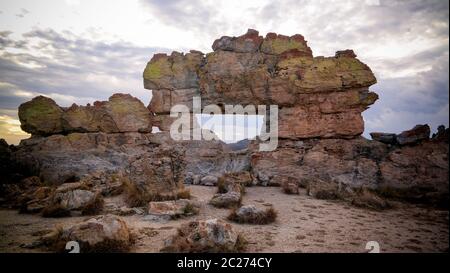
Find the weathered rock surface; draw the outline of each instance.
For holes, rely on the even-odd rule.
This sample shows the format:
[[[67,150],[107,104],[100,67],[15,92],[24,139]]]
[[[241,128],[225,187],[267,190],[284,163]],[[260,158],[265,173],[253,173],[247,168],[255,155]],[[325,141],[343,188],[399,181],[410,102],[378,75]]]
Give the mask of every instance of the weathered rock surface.
[[[280,142],[277,150],[272,152],[253,152],[251,162],[253,175],[259,184],[268,185],[280,185],[286,181],[295,182],[299,185],[307,188],[310,195],[323,199],[332,199],[339,198],[350,199],[357,195],[359,189],[364,188],[370,189],[383,195],[414,201],[445,205],[448,200],[448,145],[445,141],[425,140],[415,145],[401,146],[392,146],[360,137],[353,139],[332,139],[295,141],[285,140]]]
[[[243,250],[243,239],[237,232],[233,230],[232,226],[224,221],[219,219],[210,219],[203,221],[196,221],[183,224],[176,235],[166,240],[165,247],[160,251],[167,252],[185,252],[189,253],[196,252],[237,252]]]
[[[32,99],[31,101],[21,104],[19,108],[19,117],[21,124],[21,128],[26,132],[37,135],[46,135],[62,133],[64,131],[63,128],[62,121],[63,109],[56,104],[52,99],[43,96],[39,96]]]
[[[194,202],[187,199],[178,199],[180,200],[166,201],[154,202],[150,202],[148,206],[148,214],[152,216],[166,220],[175,219],[184,216],[190,216],[198,213],[198,209],[199,205]]]
[[[19,117],[22,129],[34,135],[43,135],[45,136],[54,134],[80,132],[103,132],[107,133],[128,132],[151,132],[152,128],[152,117],[149,111],[140,100],[128,94],[115,94],[110,97],[108,101],[99,102],[95,102],[93,106],[89,105],[85,106],[79,106],[75,104],[68,108],[59,107],[52,99],[43,96],[39,96],[30,101],[23,104],[19,107]]]
[[[266,224],[274,222],[276,220],[277,214],[275,210],[272,207],[264,209],[253,205],[246,205],[234,210],[228,217],[229,220],[240,223],[261,224]]]
[[[106,101],[84,106],[59,107],[53,100],[41,96],[19,106],[19,116],[24,130],[33,135],[13,149],[0,142],[0,147],[5,153],[1,161],[10,161],[40,178],[43,184],[31,187],[40,196],[35,196],[18,185],[7,187],[10,196],[22,196],[19,205],[26,211],[39,211],[48,205],[51,196],[64,194],[53,192],[54,186],[70,187],[60,200],[67,200],[58,207],[81,208],[94,192],[107,196],[125,192],[129,206],[145,206],[151,201],[166,201],[187,196],[182,183],[218,185],[219,192],[209,203],[221,207],[239,206],[241,199],[243,185],[283,185],[287,183],[294,193],[298,186],[307,188],[309,194],[318,198],[343,198],[362,206],[364,202],[380,203],[371,194],[377,194],[410,200],[442,205],[448,200],[448,129],[442,128],[430,139],[429,125],[421,125],[397,135],[373,132],[371,141],[359,136],[365,128],[361,113],[377,100],[378,96],[368,90],[376,80],[370,68],[358,60],[352,50],[337,51],[334,57],[314,57],[304,38],[300,35],[286,36],[270,33],[263,37],[252,29],[240,37],[225,36],[213,42],[213,52],[205,54],[194,50],[189,53],[156,54],[148,64],[143,75],[145,88],[153,90],[153,98],[148,108],[131,95],[115,94]],[[179,141],[172,140],[168,132],[173,119],[168,115],[173,104],[184,104],[192,112],[192,96],[201,96],[203,104],[277,104],[279,108],[279,140],[277,149],[270,152],[259,152],[255,141],[226,144],[218,140],[210,141],[191,140]],[[74,189],[67,185],[76,182],[88,184],[88,189]],[[151,134],[152,125],[159,126],[163,132]]]
[[[103,198],[100,192],[96,192],[89,190],[83,183],[67,183],[58,187],[50,197],[48,204],[43,210],[43,215],[47,217],[54,217],[56,212],[56,217],[60,216],[61,212],[65,213],[69,216],[73,210],[85,215],[90,215],[97,214],[103,209]]]
[[[128,250],[132,242],[130,232],[125,221],[116,216],[110,215],[103,215],[85,221],[52,233],[43,238],[46,244],[50,244],[58,251],[63,251],[67,242],[72,241],[78,242],[80,246],[80,252],[122,252]]]
[[[423,125],[416,125],[413,129],[405,131],[396,136],[397,140],[400,145],[413,144],[419,142],[419,141],[429,139],[430,135],[430,127],[427,124]]]
[[[168,56],[164,54],[156,54],[148,64],[144,72],[144,87],[153,90],[154,98],[149,107],[156,113],[161,124],[160,129],[167,130],[171,122],[167,115],[173,105],[180,104],[188,106],[192,111],[192,96],[201,96],[203,104],[263,105],[276,104],[280,107],[279,137],[283,138],[338,137],[353,137],[361,134],[364,129],[361,113],[378,99],[377,95],[367,90],[376,80],[370,68],[358,60],[352,50],[338,51],[334,57],[314,57],[303,36],[299,35],[287,36],[268,33],[264,39],[256,30],[248,30],[247,34],[237,37],[224,36],[214,42],[212,47],[214,51],[205,55],[198,52],[183,54],[175,52]]]

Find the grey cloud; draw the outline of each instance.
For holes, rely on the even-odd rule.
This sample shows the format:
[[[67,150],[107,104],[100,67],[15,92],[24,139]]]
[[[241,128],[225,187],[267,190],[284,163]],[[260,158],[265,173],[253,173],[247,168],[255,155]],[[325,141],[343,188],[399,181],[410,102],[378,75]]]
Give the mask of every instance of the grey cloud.
[[[207,7],[201,0],[141,0],[142,4],[146,7],[154,11],[158,18],[170,24],[180,27],[185,27],[204,28],[212,20],[214,15],[212,7]]]
[[[19,13],[15,15],[17,16],[16,17],[22,18],[24,17],[29,13],[30,13],[27,9],[21,8]]]
[[[64,100],[65,96],[79,104],[89,102],[93,99],[107,99],[112,93],[119,92],[130,93],[141,98],[147,104],[151,93],[142,87],[142,71],[154,52],[169,51],[164,48],[138,47],[126,42],[109,43],[92,41],[69,33],[65,35],[49,29],[45,30],[37,29],[23,35],[24,40],[16,41],[10,40],[2,44],[0,52],[0,83],[0,109],[17,109],[20,103],[30,99],[26,94],[45,94],[67,105],[69,101]],[[13,47],[18,43],[22,44],[29,49],[26,53],[10,53],[7,47]],[[8,32],[2,32],[1,37],[8,36]],[[39,41],[32,45],[31,40]]]

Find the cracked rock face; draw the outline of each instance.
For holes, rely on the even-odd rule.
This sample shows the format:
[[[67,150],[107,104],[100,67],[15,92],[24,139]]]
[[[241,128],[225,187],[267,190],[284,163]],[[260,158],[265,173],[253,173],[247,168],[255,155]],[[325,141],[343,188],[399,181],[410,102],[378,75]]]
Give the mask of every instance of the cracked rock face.
[[[360,114],[379,98],[376,94],[368,90],[377,81],[368,66],[358,60],[352,50],[337,51],[334,57],[314,57],[303,36],[299,35],[287,36],[269,33],[263,38],[256,30],[248,30],[247,34],[237,37],[224,36],[214,42],[212,47],[214,51],[206,54],[196,51],[185,54],[174,52],[170,55],[156,54],[147,65],[143,75],[145,88],[153,90],[154,99],[151,104],[152,111],[157,114],[156,119],[166,121],[162,129],[167,131],[171,121],[166,117],[173,105],[180,104],[188,106],[192,111],[192,97],[200,95],[203,104],[261,105],[276,104],[280,109],[280,130],[279,134],[280,138],[341,137],[353,137],[361,134],[365,128]]]

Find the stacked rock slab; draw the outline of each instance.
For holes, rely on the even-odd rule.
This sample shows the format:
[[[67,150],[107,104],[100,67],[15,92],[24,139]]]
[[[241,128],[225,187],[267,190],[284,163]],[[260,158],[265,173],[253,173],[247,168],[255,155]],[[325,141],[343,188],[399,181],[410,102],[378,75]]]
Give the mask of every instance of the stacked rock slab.
[[[30,101],[19,106],[19,118],[21,122],[21,129],[33,135],[41,135],[45,136],[55,134],[64,134],[78,132],[84,133],[89,132],[120,133],[127,132],[151,132],[152,128],[152,117],[149,111],[140,100],[128,94],[115,94],[110,97],[108,101],[96,101],[94,105],[80,106],[73,104],[71,107],[65,108],[58,106],[52,99],[42,96],[36,97]]]
[[[104,192],[108,192],[112,185],[120,184],[129,181],[128,185],[141,194],[147,196],[160,195],[176,197],[177,193],[183,190],[183,181],[181,175],[179,155],[175,146],[171,146],[169,137],[163,134],[155,135],[151,134],[152,126],[152,114],[142,102],[128,94],[114,94],[106,101],[97,101],[93,105],[81,106],[73,105],[67,108],[60,107],[50,98],[39,96],[19,106],[19,115],[22,129],[32,134],[32,138],[22,141],[17,150],[12,156],[12,160],[40,177],[46,183],[55,185],[89,179]],[[164,136],[168,140],[161,140]]]
[[[192,108],[192,97],[201,96],[202,104],[235,105],[279,105],[279,138],[339,137],[350,138],[361,134],[365,127],[360,113],[379,98],[375,93],[369,92],[369,87],[377,81],[368,66],[358,60],[352,50],[338,51],[334,57],[314,57],[303,36],[299,35],[287,36],[268,33],[264,39],[256,30],[248,30],[247,34],[237,37],[224,36],[214,42],[213,52],[206,54],[196,51],[185,54],[174,52],[170,55],[156,54],[149,62],[144,72],[144,87],[153,90],[153,97],[150,107],[154,112],[162,130],[168,130],[171,121],[168,115],[172,106],[180,103]]]

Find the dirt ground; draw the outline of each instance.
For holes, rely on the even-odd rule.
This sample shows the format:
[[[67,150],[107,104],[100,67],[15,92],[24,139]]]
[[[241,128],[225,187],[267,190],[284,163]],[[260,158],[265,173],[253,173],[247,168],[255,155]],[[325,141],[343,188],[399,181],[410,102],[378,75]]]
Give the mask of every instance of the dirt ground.
[[[234,228],[243,234],[248,242],[247,252],[366,252],[365,246],[368,241],[378,241],[381,252],[448,252],[449,240],[449,211],[431,209],[409,204],[396,203],[393,209],[382,211],[375,211],[353,207],[344,202],[320,200],[307,196],[304,191],[297,195],[285,195],[278,187],[249,187],[243,199],[243,204],[255,204],[263,206],[273,206],[278,213],[278,217],[275,223],[267,225],[232,224]],[[138,239],[131,252],[158,252],[163,246],[164,240],[176,232],[176,228],[185,222],[196,219],[225,218],[229,213],[229,209],[219,209],[206,204],[216,191],[216,187],[196,186],[189,186],[192,196],[202,204],[199,215],[177,220],[162,222],[155,222],[140,215],[122,216]],[[42,234],[58,225],[68,226],[90,217],[43,218],[38,215],[19,214],[14,210],[1,209],[0,214],[0,252],[43,252],[43,249],[31,249],[24,246],[37,240]],[[106,204],[113,202],[120,202],[120,197],[106,199]]]

